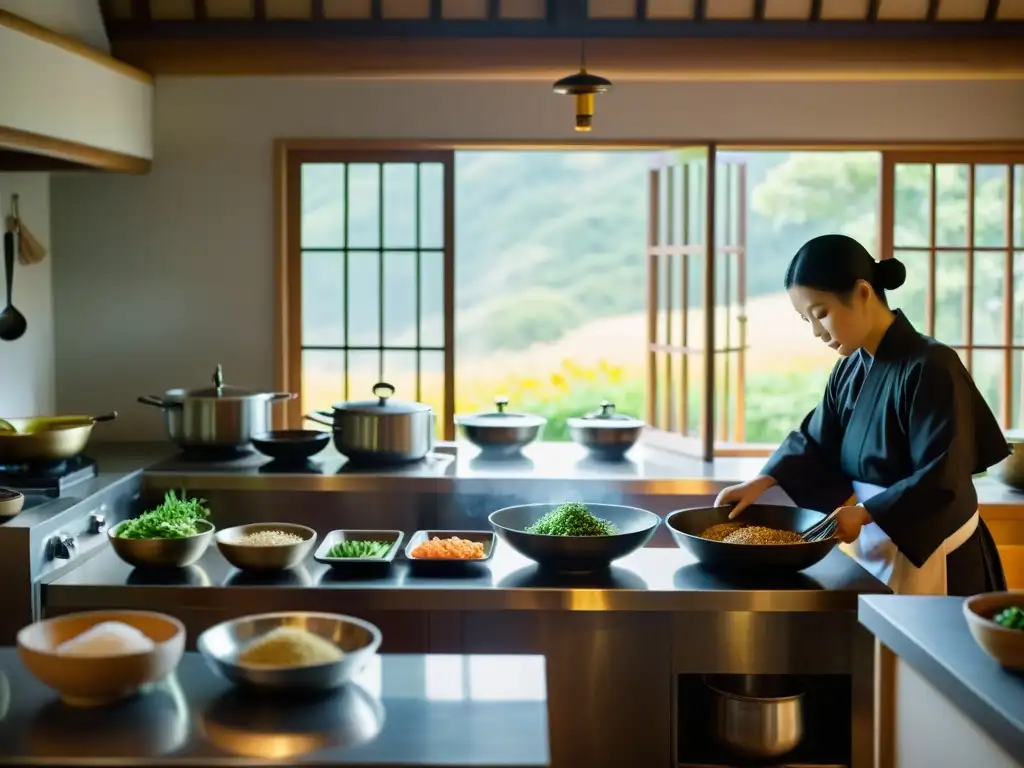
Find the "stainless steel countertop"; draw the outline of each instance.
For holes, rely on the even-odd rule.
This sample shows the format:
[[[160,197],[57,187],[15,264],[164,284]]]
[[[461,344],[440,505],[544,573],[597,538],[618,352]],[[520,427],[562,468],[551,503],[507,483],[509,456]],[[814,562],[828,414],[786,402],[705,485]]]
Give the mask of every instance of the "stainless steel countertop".
[[[375,768],[443,766],[533,768],[550,765],[544,658],[539,656],[379,656],[359,675],[358,684],[328,698],[275,700],[239,694],[211,672],[197,653],[187,653],[175,673],[144,695],[113,707],[80,709],[65,706],[24,668],[13,649],[0,648],[0,766],[371,766]]]
[[[548,575],[499,540],[491,561],[466,565],[464,574],[437,575],[414,572],[401,556],[381,575],[354,577],[338,573],[312,560],[280,576],[258,577],[235,570],[213,545],[196,565],[163,576],[136,570],[119,559],[108,545],[94,557],[44,585],[43,600],[48,609],[119,608],[178,605],[196,609],[220,608],[242,599],[265,610],[322,610],[323,589],[343,591],[347,611],[485,611],[508,610],[541,611],[645,611],[668,612],[711,611],[794,612],[856,611],[858,594],[887,594],[890,590],[837,549],[820,563],[803,573],[775,578],[725,577],[704,570],[687,552],[676,548],[645,548],[619,561],[607,573],[575,576]]]
[[[624,494],[680,496],[716,495],[724,487],[756,477],[765,462],[764,458],[722,458],[710,463],[637,445],[621,463],[590,460],[583,448],[572,443],[536,443],[527,447],[521,460],[484,460],[471,445],[459,443],[421,462],[398,467],[374,469],[353,468],[330,447],[319,455],[309,467],[298,471],[281,467],[258,452],[239,460],[217,463],[193,461],[175,455],[146,468],[146,487],[163,490],[188,485],[210,490],[343,491],[372,491],[380,489],[383,479],[413,493],[506,493],[527,483],[536,491],[550,489],[555,495],[569,483],[585,481],[589,488],[599,491],[604,485]],[[975,480],[983,513],[986,506],[1006,506],[1024,511],[1024,492],[1014,491],[985,476]]]

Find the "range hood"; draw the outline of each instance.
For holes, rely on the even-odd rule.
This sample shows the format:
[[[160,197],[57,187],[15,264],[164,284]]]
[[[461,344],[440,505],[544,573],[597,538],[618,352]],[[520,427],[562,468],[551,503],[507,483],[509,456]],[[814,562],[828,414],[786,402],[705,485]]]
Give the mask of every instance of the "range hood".
[[[0,171],[44,171],[76,168],[131,173],[147,173],[152,156],[153,77],[83,43],[0,8]]]

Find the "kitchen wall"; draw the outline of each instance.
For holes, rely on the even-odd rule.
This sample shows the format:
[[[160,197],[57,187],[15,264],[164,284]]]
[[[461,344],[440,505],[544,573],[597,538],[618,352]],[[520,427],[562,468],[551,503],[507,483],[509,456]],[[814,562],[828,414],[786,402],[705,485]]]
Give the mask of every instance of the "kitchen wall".
[[[52,288],[52,255],[41,262],[27,267],[15,261],[13,303],[26,317],[28,326],[24,337],[14,342],[0,341],[0,416],[16,416],[51,413],[55,405],[54,344],[54,320]],[[11,194],[18,193],[21,216],[38,240],[48,248],[50,241],[50,176],[40,173],[0,173],[0,221],[4,220],[9,210]],[[0,309],[6,305],[5,283],[0,282]],[[0,281],[4,277],[0,265]]]
[[[552,94],[547,83],[395,81],[265,78],[160,78],[157,83],[154,168],[147,177],[72,175],[53,179],[53,239],[61,258],[54,273],[57,313],[57,400],[62,411],[99,412],[117,408],[123,417],[102,434],[115,440],[160,437],[160,415],[134,402],[138,395],[177,386],[204,386],[219,362],[231,384],[269,388],[273,381],[273,264],[272,141],[279,137],[349,138],[572,139],[572,101]],[[615,91],[599,98],[593,139],[908,141],[1024,140],[1024,81],[942,82],[908,83],[620,83]]]
[[[0,8],[42,26],[108,53],[110,48],[98,2],[97,0],[0,0]]]

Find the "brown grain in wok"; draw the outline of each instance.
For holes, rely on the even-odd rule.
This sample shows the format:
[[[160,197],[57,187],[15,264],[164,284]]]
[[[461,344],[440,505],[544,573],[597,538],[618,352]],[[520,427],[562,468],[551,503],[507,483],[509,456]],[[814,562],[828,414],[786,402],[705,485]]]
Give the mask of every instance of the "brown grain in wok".
[[[702,538],[714,541],[722,541],[729,535],[743,527],[742,523],[727,522],[713,525],[702,531],[699,535]]]
[[[733,544],[752,544],[756,545],[773,544],[792,544],[803,543],[801,536],[796,532],[756,525],[747,525],[740,523],[722,523],[710,527],[701,532],[701,538]]]

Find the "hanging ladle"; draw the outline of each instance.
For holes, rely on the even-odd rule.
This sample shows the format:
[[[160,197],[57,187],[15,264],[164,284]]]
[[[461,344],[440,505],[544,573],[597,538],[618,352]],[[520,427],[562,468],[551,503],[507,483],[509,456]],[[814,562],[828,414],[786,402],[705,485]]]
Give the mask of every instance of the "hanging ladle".
[[[7,228],[4,234],[4,261],[6,281],[6,307],[0,314],[0,340],[9,341],[14,341],[22,337],[27,329],[27,321],[23,314],[14,307],[12,301],[14,263],[15,259],[17,231],[17,218],[15,216],[13,225]]]

